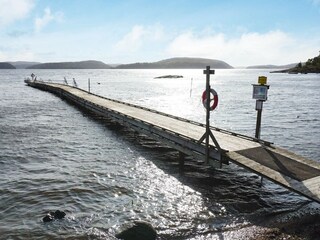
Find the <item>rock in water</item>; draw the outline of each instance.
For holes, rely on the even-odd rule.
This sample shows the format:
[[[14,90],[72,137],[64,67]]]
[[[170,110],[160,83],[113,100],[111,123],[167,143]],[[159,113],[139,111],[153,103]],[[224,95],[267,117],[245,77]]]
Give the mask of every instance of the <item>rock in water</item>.
[[[44,221],[42,222],[48,222],[53,221],[54,218],[53,218],[51,214],[47,214],[42,220]]]
[[[56,210],[54,214],[54,218],[57,219],[61,219],[65,217],[66,213],[62,211],[58,210]]]
[[[62,211],[58,210],[54,211],[56,212],[49,212],[43,219],[42,218],[43,222],[48,222],[58,219],[63,219],[65,217],[66,213]]]
[[[120,229],[119,233],[116,234],[116,237],[120,239],[127,240],[155,240],[157,236],[157,234],[155,230],[150,223],[142,221],[135,221],[133,222],[127,223],[123,225]]]
[[[155,77],[155,79],[166,78],[183,78],[183,76],[181,75],[165,75],[163,76]]]

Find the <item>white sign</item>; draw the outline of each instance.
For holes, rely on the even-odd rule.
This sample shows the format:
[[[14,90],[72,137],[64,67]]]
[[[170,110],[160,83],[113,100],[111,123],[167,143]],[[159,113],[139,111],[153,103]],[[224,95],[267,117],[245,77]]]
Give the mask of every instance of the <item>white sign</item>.
[[[267,100],[268,87],[270,86],[266,85],[255,85],[254,83],[253,88],[253,99],[265,101]]]

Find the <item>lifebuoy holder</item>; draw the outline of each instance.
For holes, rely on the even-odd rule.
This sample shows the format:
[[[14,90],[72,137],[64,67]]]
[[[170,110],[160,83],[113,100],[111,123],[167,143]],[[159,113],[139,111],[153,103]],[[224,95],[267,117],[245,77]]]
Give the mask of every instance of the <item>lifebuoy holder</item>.
[[[212,111],[217,107],[218,103],[218,96],[217,92],[213,89],[210,88],[209,97],[210,99],[209,110]],[[202,95],[202,102],[204,107],[207,108],[207,97],[206,90],[205,90]],[[213,98],[211,98],[211,93],[213,96]],[[213,102],[212,104],[210,103]]]

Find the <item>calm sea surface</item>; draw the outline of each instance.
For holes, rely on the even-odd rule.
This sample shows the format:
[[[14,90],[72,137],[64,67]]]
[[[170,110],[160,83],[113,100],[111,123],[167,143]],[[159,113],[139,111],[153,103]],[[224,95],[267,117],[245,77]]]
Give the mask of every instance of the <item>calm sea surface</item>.
[[[263,186],[259,188],[260,178],[232,164],[220,170],[198,169],[191,164],[186,166],[185,172],[179,173],[177,153],[129,130],[112,125],[64,101],[52,94],[28,87],[23,83],[23,79],[31,74],[31,70],[0,70],[0,239],[113,239],[116,230],[125,222],[140,219],[151,222],[159,233],[159,239],[246,239],[251,233],[276,221],[288,221],[299,212],[305,215],[318,214],[319,205],[266,180]],[[256,115],[255,102],[252,98],[252,84],[256,83],[259,75],[267,75],[270,86],[268,101],[264,103],[261,137],[276,144],[313,160],[320,161],[320,107],[320,75],[309,74],[305,75],[271,74],[264,70],[236,70],[218,70],[211,78],[211,86],[219,93],[219,107],[211,114],[211,125],[249,135],[254,136]],[[39,79],[61,81],[65,77],[71,82],[74,77],[80,88],[87,89],[90,77],[92,93],[144,106],[199,122],[205,123],[205,112],[200,99],[205,86],[205,77],[201,70],[33,70]],[[45,224],[42,219],[48,211],[63,209],[67,214],[66,219]],[[154,77],[170,74],[184,75],[183,79],[154,79]]]

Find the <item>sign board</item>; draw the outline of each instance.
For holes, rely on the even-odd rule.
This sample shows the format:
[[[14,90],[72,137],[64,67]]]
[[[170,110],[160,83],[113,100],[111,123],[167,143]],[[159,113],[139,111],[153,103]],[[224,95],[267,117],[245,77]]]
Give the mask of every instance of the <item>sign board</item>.
[[[259,85],[253,84],[253,99],[265,101],[267,100],[268,85]]]

